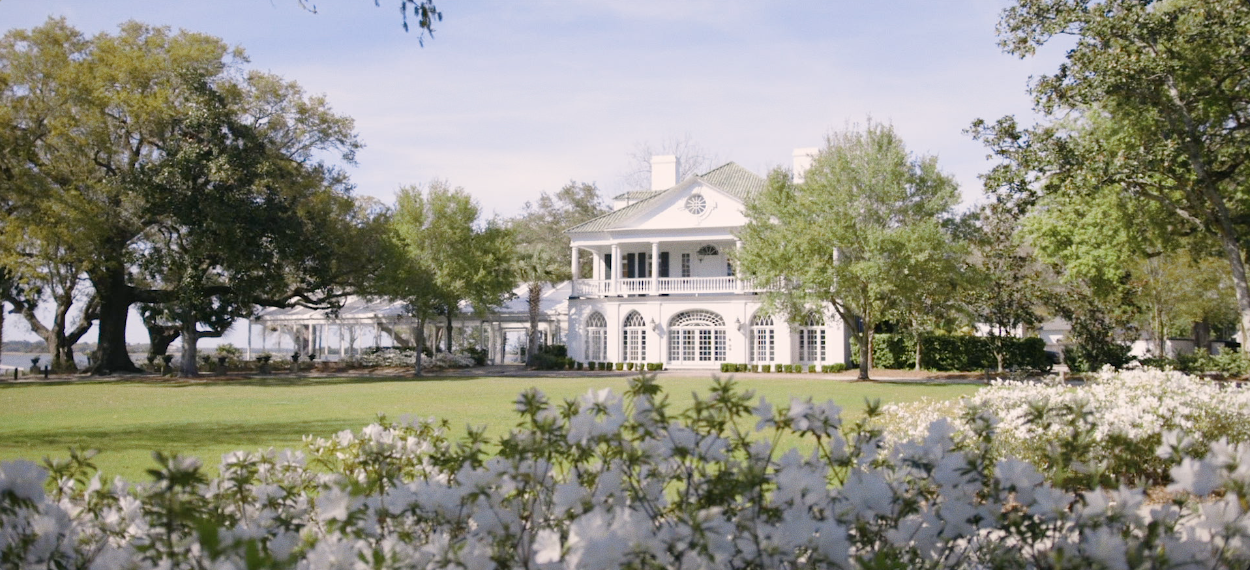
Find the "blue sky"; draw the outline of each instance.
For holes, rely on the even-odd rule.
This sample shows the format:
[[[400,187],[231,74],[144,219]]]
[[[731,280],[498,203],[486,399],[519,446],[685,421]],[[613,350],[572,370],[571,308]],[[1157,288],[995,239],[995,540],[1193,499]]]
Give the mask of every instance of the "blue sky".
[[[473,193],[487,212],[513,216],[524,203],[571,180],[595,182],[608,196],[622,189],[630,151],[642,143],[687,135],[713,154],[764,175],[773,166],[788,165],[793,148],[819,146],[828,132],[867,118],[891,122],[915,152],[938,155],[941,167],[958,178],[966,204],[979,200],[981,184],[976,176],[989,168],[983,147],[962,133],[976,117],[1029,116],[1028,77],[1054,70],[1062,53],[1052,49],[1024,62],[999,51],[994,28],[1005,1],[710,1],[441,0],[444,20],[421,48],[417,34],[402,31],[396,0],[318,0],[316,15],[301,9],[297,0],[0,0],[0,29],[32,27],[59,15],[84,32],[114,31],[126,19],[214,34],[248,51],[252,66],[299,82],[311,93],[324,93],[338,112],[352,116],[366,147],[348,170],[360,192],[390,203],[398,186],[443,178]],[[26,328],[9,317],[5,336]]]

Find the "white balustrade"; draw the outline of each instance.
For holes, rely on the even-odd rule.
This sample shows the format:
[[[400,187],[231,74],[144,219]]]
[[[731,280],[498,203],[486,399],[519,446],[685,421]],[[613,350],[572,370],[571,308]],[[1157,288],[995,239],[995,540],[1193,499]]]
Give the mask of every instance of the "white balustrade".
[[[698,277],[664,278],[659,279],[659,293],[734,293],[736,286],[735,277]]]
[[[580,297],[599,296],[608,295],[611,291],[611,280],[596,280],[578,279],[574,283],[573,295]]]
[[[659,278],[654,280],[650,278],[618,279],[618,291],[612,291],[612,280],[596,280],[580,279],[576,281],[573,291],[573,296],[586,297],[621,295],[665,294],[696,294],[737,293],[738,278],[727,276],[725,277],[701,277]],[[742,290],[746,292],[760,292],[775,288],[776,286],[761,286],[752,281],[744,281]],[[653,283],[659,287],[657,292],[653,287]]]
[[[651,279],[647,278],[632,278],[628,279],[623,279],[619,280],[619,294],[643,294],[651,292]]]

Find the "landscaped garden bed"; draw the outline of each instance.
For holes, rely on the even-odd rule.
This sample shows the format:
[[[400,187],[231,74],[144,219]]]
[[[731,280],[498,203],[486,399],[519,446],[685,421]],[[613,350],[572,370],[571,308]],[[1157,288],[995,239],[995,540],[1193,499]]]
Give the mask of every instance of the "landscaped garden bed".
[[[225,455],[214,478],[193,459],[158,453],[154,482],[135,486],[101,481],[82,454],[54,465],[51,486],[32,463],[7,462],[0,469],[0,561],[9,566],[357,568],[676,568],[1055,567],[1088,568],[1244,567],[1250,560],[1245,502],[1250,499],[1250,448],[1244,442],[1244,390],[1208,386],[1181,374],[1147,371],[1101,375],[1085,387],[1003,384],[984,389],[958,406],[965,414],[885,437],[878,408],[845,423],[836,403],[796,397],[780,407],[730,382],[716,382],[682,409],[671,404],[656,379],[633,379],[620,396],[605,388],[559,402],[532,388],[513,398],[512,429],[492,446],[479,429],[455,437],[446,422],[381,419],[362,429],[305,439],[305,451],[236,452]],[[1080,441],[1114,450],[1123,465],[1132,459],[1151,461],[1153,477],[1132,478],[1082,459]],[[1037,426],[1059,441],[1028,462],[1011,456],[1011,449],[1030,449],[1000,437]],[[1200,407],[1205,392],[1187,395],[1192,390],[1217,390],[1226,403]],[[1124,417],[1107,418],[1096,411],[1103,401],[1116,402]],[[795,438],[812,443],[803,454],[780,443]],[[1187,408],[1152,413],[1151,402]],[[1149,443],[1151,429],[1165,430],[1156,446]],[[999,401],[1002,420],[989,410],[991,401]],[[1044,459],[1068,460],[1064,470]],[[1141,444],[1116,444],[1119,435]]]

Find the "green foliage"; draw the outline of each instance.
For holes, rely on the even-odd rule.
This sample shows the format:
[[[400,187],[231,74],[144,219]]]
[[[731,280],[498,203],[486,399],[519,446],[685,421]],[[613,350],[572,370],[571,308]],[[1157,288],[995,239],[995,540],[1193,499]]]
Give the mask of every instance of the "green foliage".
[[[995,338],[966,335],[926,335],[921,338],[922,346],[922,369],[941,371],[977,371],[996,368],[997,364],[993,348],[996,343],[1000,346],[1004,356],[1004,368],[1049,371],[1051,367],[1051,360],[1045,352],[1045,341],[1035,337],[1024,338],[1006,337]],[[877,334],[874,338],[874,361],[879,367],[902,369],[914,366],[915,340],[911,335]]]
[[[767,303],[794,316],[828,303],[845,323],[862,323],[862,328],[851,326],[852,335],[865,347],[877,323],[904,306],[911,315],[930,305],[941,304],[945,294],[928,290],[936,278],[944,288],[960,253],[940,223],[959,199],[954,179],[938,170],[936,157],[912,155],[892,127],[871,121],[862,129],[854,128],[831,134],[799,185],[793,182],[790,173],[780,169],[769,174],[766,188],[746,205],[747,222],[738,233],[743,245],[734,258],[744,274],[759,283],[786,282],[786,286],[767,294]],[[867,354],[861,359],[861,378],[867,378]]]
[[[821,365],[821,373],[838,373],[847,370],[847,365],[843,363],[837,363],[829,365]]]
[[[323,304],[366,281],[377,266],[373,255],[376,223],[358,218],[345,176],[330,160],[351,164],[359,146],[351,119],[333,113],[323,98],[308,96],[297,84],[243,69],[244,53],[211,36],[127,22],[115,34],[101,33],[88,38],[61,19],[49,19],[42,27],[7,32],[0,44],[0,115],[0,171],[6,172],[6,217],[0,227],[0,242],[18,243],[64,275],[89,278],[98,300],[99,357],[95,371],[134,370],[124,343],[129,307],[137,302],[166,307],[184,331],[193,332],[197,322],[215,329],[251,310],[252,305],[284,305],[296,297],[303,304]],[[184,340],[194,354],[194,338]]]
[[[459,311],[460,302],[467,301],[478,314],[498,305],[514,286],[514,278],[511,272],[513,253],[511,233],[494,220],[482,222],[480,207],[463,188],[453,188],[445,181],[435,180],[426,187],[408,186],[399,189],[392,227],[403,254],[391,266],[387,277],[380,285],[381,292],[406,303],[408,312],[418,320],[418,337],[423,335],[425,323],[437,315],[452,319]],[[417,374],[421,369],[421,358],[416,359]]]
[[[464,353],[472,358],[475,366],[484,366],[489,358],[489,353],[488,349],[477,347],[469,347],[464,349]]]
[[[553,195],[543,192],[536,202],[527,202],[521,215],[508,221],[508,227],[515,235],[517,251],[512,268],[518,281],[528,286],[527,298],[530,333],[527,345],[532,352],[538,345],[538,322],[543,288],[550,284],[571,278],[571,240],[564,230],[609,212],[595,184],[570,182]]]
[[[1250,72],[1245,65],[1247,39],[1250,35],[1250,7],[1238,0],[1143,2],[1132,0],[1021,0],[1005,11],[999,26],[1000,44],[1006,51],[1025,58],[1057,37],[1063,38],[1067,59],[1054,73],[1037,76],[1030,88],[1043,123],[1022,129],[1013,117],[1004,117],[992,125],[977,120],[971,131],[1004,160],[987,176],[987,187],[1020,208],[1036,207],[1069,219],[1040,229],[1062,251],[1074,272],[1090,274],[1109,274],[1114,284],[1128,261],[1186,246],[1199,258],[1221,256],[1229,266],[1242,329],[1250,329],[1250,287],[1247,283],[1245,258],[1250,241],[1250,187],[1243,182],[1250,173],[1250,133],[1242,126],[1250,105]]]
[[[1175,358],[1159,357],[1140,359],[1141,365],[1165,369],[1170,369],[1193,374],[1206,373],[1215,373],[1235,377],[1245,377],[1250,374],[1250,357],[1244,353],[1230,350],[1221,351],[1218,355],[1211,355],[1208,351],[1196,350],[1190,353],[1177,355]]]

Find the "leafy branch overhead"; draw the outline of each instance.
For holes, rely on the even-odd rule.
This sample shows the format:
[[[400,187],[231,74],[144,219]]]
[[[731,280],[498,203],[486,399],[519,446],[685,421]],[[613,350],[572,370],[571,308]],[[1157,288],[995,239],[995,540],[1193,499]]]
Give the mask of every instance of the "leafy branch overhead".
[[[1109,219],[1132,220],[1125,249],[1103,245],[1105,235],[1091,222],[1084,236],[1059,223],[1062,244],[1051,239],[1051,245],[1071,254],[1066,257],[1099,272],[1110,266],[1096,261],[1093,255],[1160,255],[1182,247],[1198,257],[1220,257],[1228,264],[1242,331],[1250,330],[1250,287],[1246,267],[1250,245],[1250,113],[1250,7],[1240,0],[1173,0],[1159,3],[1134,0],[1022,0],[1005,11],[999,27],[1002,48],[1013,55],[1027,58],[1060,36],[1074,43],[1056,72],[1038,77],[1030,87],[1036,109],[1045,119],[1034,127],[1022,126],[1014,117],[975,122],[970,131],[1004,161],[986,176],[987,188],[1013,208],[1087,220],[1091,212]]]
[[[420,33],[418,41],[423,46],[424,35],[428,32],[432,39],[434,31],[433,24],[442,21],[442,13],[437,8],[432,0],[399,0],[399,5],[403,28],[406,32],[410,31],[409,18],[410,13]],[[313,13],[317,12],[316,4],[309,0],[297,0],[301,7]],[[381,0],[374,0],[376,6],[381,6]]]

